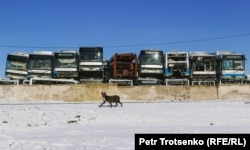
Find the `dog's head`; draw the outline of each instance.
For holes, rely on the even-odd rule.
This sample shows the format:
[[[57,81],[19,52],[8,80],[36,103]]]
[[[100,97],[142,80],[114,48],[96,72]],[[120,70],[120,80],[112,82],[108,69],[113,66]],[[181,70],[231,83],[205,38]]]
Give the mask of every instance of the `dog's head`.
[[[106,96],[106,92],[101,92],[102,97],[105,97]]]

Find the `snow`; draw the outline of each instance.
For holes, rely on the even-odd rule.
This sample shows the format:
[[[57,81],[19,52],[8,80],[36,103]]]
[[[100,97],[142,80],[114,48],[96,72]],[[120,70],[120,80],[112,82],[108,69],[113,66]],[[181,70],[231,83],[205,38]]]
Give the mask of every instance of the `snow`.
[[[137,133],[250,133],[250,104],[246,101],[167,101],[143,102],[123,102],[124,106],[110,108],[107,103],[101,108],[98,107],[101,102],[84,103],[22,103],[0,102],[0,149],[9,149],[18,150],[22,149],[45,150],[63,150],[74,149],[99,150],[104,149],[129,150],[134,149],[134,134]]]

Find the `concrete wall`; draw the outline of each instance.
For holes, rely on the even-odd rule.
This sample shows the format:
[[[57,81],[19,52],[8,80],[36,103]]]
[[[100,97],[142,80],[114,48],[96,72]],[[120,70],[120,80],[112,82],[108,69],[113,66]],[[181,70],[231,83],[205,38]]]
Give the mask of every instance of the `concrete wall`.
[[[218,89],[218,97],[223,100],[231,99],[240,100],[249,100],[250,98],[250,85],[244,85],[246,84],[242,85],[238,84],[239,85],[227,85],[219,86]]]
[[[15,85],[0,85],[0,101],[14,101],[18,100],[25,101],[47,101],[51,100],[60,101],[74,102],[91,101],[102,101],[101,92],[105,91],[109,95],[119,94],[123,101],[134,100],[148,101],[161,100],[214,100],[219,99],[223,100],[232,99],[250,99],[250,85],[222,85],[218,87],[214,86],[136,86],[132,87],[118,86],[111,84],[79,84],[75,85]]]

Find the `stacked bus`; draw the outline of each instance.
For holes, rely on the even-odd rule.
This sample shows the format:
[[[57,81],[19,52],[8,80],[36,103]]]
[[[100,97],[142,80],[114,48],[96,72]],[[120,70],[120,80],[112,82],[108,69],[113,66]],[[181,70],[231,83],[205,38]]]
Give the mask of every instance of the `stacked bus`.
[[[104,75],[103,58],[103,48],[101,47],[80,47],[79,50],[79,81],[84,83],[89,82],[103,82]]]
[[[75,50],[59,50],[59,51],[54,53],[53,66],[53,72],[52,74],[53,78],[60,78],[73,79],[78,80],[78,67],[79,59],[78,52]]]
[[[245,62],[246,60],[245,55],[241,54],[238,54],[232,51],[218,51],[214,53],[217,63],[217,77],[219,81],[219,84],[226,83],[243,83],[245,79]]]
[[[161,50],[141,50],[138,59],[138,75],[137,84],[140,85],[158,85],[163,83],[164,74],[163,72],[164,64],[163,59],[164,61],[163,51]]]
[[[189,53],[187,52],[171,51],[173,52],[166,52],[165,56],[164,67],[164,72],[166,85],[172,84],[179,85],[185,84],[189,85],[189,77],[190,73],[189,64]]]
[[[37,51],[33,52],[35,53],[29,54],[28,67],[28,78],[38,77],[39,78],[50,78],[52,77],[53,59],[53,52],[49,51]]]
[[[206,52],[190,52],[190,71],[191,69],[190,76],[190,81],[192,85],[197,84],[204,84],[208,85],[212,84],[215,85],[216,83],[216,61],[214,55],[210,54]]]

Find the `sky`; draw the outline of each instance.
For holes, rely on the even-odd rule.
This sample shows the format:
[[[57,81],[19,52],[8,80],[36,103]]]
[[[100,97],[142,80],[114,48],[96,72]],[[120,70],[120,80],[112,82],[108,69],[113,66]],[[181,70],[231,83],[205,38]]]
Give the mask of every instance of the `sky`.
[[[80,46],[102,46],[104,49],[104,58],[109,59],[115,53],[134,53],[139,54],[140,50],[145,49],[153,49],[162,50],[166,52],[174,50],[183,51],[201,51],[214,52],[218,50],[231,50],[246,55],[247,59],[250,59],[250,15],[250,0],[147,0],[48,0],[9,0],[0,2],[0,49],[1,53],[0,58],[0,77],[4,77],[7,54],[18,51],[27,52],[32,52],[36,50],[43,50],[56,51],[60,49],[73,49],[78,50]],[[250,64],[248,60],[246,62],[246,73],[250,75]]]

